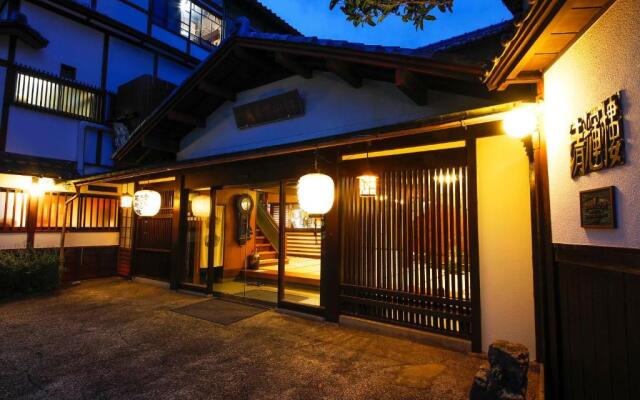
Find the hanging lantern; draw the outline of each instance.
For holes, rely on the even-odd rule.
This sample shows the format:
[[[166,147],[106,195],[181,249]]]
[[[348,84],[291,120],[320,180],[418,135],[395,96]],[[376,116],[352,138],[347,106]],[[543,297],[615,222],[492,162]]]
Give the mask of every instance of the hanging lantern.
[[[148,217],[155,216],[159,212],[161,205],[161,197],[159,193],[155,191],[149,190],[142,190],[138,191],[134,194],[133,205],[134,212],[139,216],[144,217]]]
[[[131,208],[132,206],[133,201],[133,197],[131,194],[127,193],[126,193],[122,195],[120,199],[120,204],[121,208]]]
[[[360,197],[375,197],[377,193],[377,183],[378,177],[374,175],[362,175],[358,176]]]
[[[327,175],[319,173],[312,173],[303,176],[299,179],[297,188],[298,200],[301,208],[308,213],[314,215],[320,215],[325,214],[332,208],[334,200],[334,183],[332,178]]]
[[[203,218],[207,218],[210,216],[211,206],[211,197],[204,195],[196,195],[191,202],[191,208],[192,212],[195,217]]]

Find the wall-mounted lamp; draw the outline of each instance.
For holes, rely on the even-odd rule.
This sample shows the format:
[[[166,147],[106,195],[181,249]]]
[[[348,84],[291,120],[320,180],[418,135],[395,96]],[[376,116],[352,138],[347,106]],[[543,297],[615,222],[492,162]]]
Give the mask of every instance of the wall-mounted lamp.
[[[121,208],[131,208],[132,206],[133,201],[133,197],[131,194],[127,193],[126,193],[122,195],[120,199],[120,204]]]
[[[38,197],[42,196],[46,192],[52,191],[55,186],[55,182],[52,178],[48,178],[42,177],[38,178],[34,177],[30,186],[29,191],[31,196]]]
[[[539,104],[531,103],[520,105],[506,114],[503,120],[503,128],[506,134],[509,136],[522,140],[527,155],[530,161],[533,162],[534,156],[534,137],[539,128]]]
[[[536,104],[525,104],[508,112],[503,119],[503,128],[506,134],[512,137],[521,139],[531,135],[538,130],[538,108]]]

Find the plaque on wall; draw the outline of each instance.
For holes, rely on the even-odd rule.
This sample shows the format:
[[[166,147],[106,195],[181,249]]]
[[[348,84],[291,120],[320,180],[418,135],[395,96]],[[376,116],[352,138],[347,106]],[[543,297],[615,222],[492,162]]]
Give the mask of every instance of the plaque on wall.
[[[571,175],[573,179],[597,171],[623,165],[625,162],[623,118],[623,112],[619,92],[602,102],[571,124],[570,130],[571,140],[570,150],[571,158]]]
[[[616,223],[615,186],[609,186],[580,192],[580,210],[581,226],[584,228],[607,228],[611,229],[616,228]]]
[[[305,111],[303,100],[297,90],[293,90],[285,93],[235,107],[233,109],[236,122],[238,128],[243,129],[274,122],[290,119],[304,115]]]

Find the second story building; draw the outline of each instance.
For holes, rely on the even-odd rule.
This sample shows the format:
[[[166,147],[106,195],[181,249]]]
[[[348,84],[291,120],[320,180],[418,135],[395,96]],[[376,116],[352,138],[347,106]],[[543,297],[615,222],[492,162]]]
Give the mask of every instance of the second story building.
[[[165,97],[191,73],[193,69],[219,45],[233,20],[239,16],[247,16],[257,28],[269,32],[292,33],[298,32],[255,0],[224,1],[220,0],[8,0],[0,2],[0,137],[0,146],[5,164],[2,172],[24,173],[23,162],[36,163],[46,161],[57,165],[65,174],[53,173],[51,177],[60,178],[104,171],[112,167],[111,155],[114,150],[114,123],[125,131],[132,129]],[[117,93],[124,84],[123,93],[118,100]]]

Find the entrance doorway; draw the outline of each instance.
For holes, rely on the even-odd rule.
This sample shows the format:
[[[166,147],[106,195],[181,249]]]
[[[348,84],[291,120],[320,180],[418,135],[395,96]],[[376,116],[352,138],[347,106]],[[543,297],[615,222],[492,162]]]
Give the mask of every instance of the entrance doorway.
[[[255,185],[247,187],[225,187],[215,191],[216,207],[221,209],[216,217],[216,223],[222,226],[222,263],[213,280],[212,291],[216,294],[274,305],[283,305],[291,303],[304,307],[317,307],[321,306],[320,291],[321,255],[321,220],[307,215],[298,205],[295,181]],[[241,204],[243,198],[250,202],[250,211],[243,210]]]
[[[161,196],[161,208],[157,215],[150,217],[135,217],[134,253],[135,261],[133,271],[135,275],[169,282],[171,278],[172,258],[172,239],[174,208],[174,181],[144,184],[143,188],[158,191]]]

